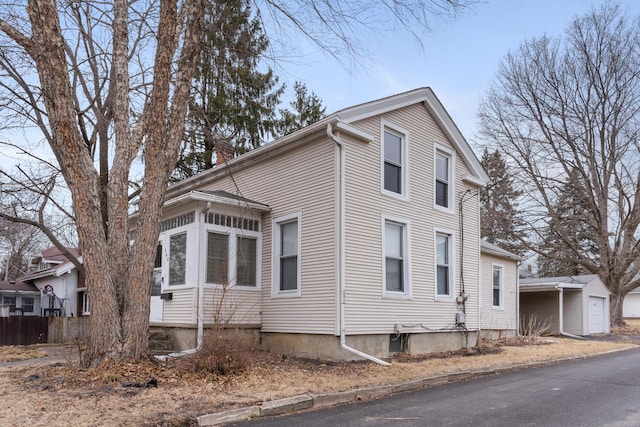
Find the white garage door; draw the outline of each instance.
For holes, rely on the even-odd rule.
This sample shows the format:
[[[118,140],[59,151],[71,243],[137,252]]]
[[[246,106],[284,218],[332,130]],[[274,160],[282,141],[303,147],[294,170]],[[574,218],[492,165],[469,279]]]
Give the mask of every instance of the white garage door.
[[[589,334],[605,333],[605,311],[605,298],[599,297],[589,296]]]
[[[640,293],[629,293],[625,298],[623,304],[623,318],[640,318]]]

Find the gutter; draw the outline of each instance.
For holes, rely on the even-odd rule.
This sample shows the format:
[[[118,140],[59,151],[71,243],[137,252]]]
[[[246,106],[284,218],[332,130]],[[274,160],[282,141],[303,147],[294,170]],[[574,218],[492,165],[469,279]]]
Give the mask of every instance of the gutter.
[[[346,291],[346,269],[345,262],[346,258],[345,243],[346,216],[345,199],[346,178],[345,173],[345,148],[341,139],[333,134],[333,124],[338,125],[339,122],[327,124],[326,132],[328,137],[335,142],[339,150],[340,154],[339,158],[340,166],[339,189],[340,193],[339,200],[339,235],[338,239],[339,243],[339,311],[340,347],[347,351],[374,362],[384,366],[390,366],[390,363],[360,351],[351,347],[346,344],[346,303],[345,299]]]

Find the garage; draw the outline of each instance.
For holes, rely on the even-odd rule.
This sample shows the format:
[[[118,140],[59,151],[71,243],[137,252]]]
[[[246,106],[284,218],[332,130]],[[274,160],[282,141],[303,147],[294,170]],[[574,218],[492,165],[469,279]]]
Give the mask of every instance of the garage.
[[[524,322],[534,317],[549,324],[548,333],[554,335],[574,335],[581,336],[595,334],[609,333],[609,292],[597,275],[582,275],[578,276],[553,277],[521,279],[519,288],[520,302],[520,309],[519,318]]]
[[[596,296],[589,296],[589,334],[596,334],[605,333],[605,298]]]
[[[623,318],[640,318],[640,289],[636,288],[625,297],[623,304]]]

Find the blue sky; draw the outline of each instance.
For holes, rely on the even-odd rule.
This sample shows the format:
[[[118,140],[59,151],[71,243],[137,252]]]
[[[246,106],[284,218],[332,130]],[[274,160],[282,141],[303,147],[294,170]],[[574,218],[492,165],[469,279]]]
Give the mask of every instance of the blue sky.
[[[480,100],[494,80],[502,58],[510,51],[516,50],[524,40],[544,35],[560,37],[574,17],[583,15],[604,2],[583,0],[487,0],[454,21],[437,25],[433,32],[423,36],[423,50],[411,35],[400,32],[372,38],[365,44],[373,53],[373,67],[360,69],[351,74],[333,60],[319,53],[305,56],[304,63],[288,64],[285,76],[280,68],[277,72],[286,81],[301,80],[321,98],[329,113],[353,105],[423,86],[431,86],[467,139],[474,144],[482,144],[475,136],[477,112]],[[629,0],[618,2],[634,16],[640,15],[640,1]]]

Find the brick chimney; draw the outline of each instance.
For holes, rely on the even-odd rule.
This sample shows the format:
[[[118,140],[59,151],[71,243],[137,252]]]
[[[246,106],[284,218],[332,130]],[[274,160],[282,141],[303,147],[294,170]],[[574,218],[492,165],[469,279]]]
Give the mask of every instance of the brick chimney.
[[[233,159],[234,153],[234,149],[232,145],[227,141],[223,140],[218,140],[220,141],[216,141],[215,147],[216,161],[216,165],[220,165],[225,163]]]

